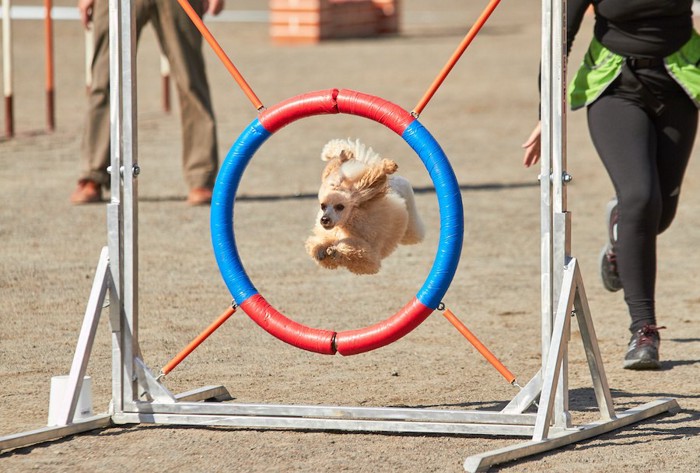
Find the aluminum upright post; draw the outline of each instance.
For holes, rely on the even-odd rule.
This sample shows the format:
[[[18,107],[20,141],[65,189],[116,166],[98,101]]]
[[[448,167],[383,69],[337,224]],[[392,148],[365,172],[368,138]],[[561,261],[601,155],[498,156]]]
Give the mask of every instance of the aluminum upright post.
[[[115,411],[120,412],[136,401],[136,378],[134,368],[134,356],[138,351],[137,211],[135,178],[138,174],[136,136],[136,98],[135,51],[136,37],[133,19],[133,0],[124,1],[110,0],[109,6],[110,46],[110,112],[111,134],[111,201],[108,207],[108,232],[113,288],[110,297],[111,305],[110,318],[113,335],[113,402]]]
[[[121,8],[119,0],[109,0],[110,97],[110,148],[111,163],[110,167],[111,195],[107,210],[108,241],[111,281],[109,297],[110,303],[110,321],[112,344],[112,407],[115,412],[123,411],[123,368],[125,361],[123,354],[121,337],[122,329],[122,314],[123,310],[121,300],[123,284],[121,267],[122,263],[121,245],[122,247],[121,178],[119,171],[122,165],[121,160],[122,153],[120,144],[122,135],[121,118],[121,60],[119,35],[120,27],[119,17]]]
[[[570,232],[570,214],[567,209],[567,196],[566,185],[570,178],[566,170],[567,163],[566,134],[566,114],[567,100],[566,91],[567,63],[566,0],[555,0],[553,4],[552,43],[552,150],[553,154],[552,159],[552,226],[553,299],[552,307],[561,307],[559,298],[565,288],[562,284],[565,277],[564,271],[571,258]],[[564,350],[561,372],[559,376],[555,406],[555,425],[562,427],[570,427],[568,376],[568,350]],[[567,342],[570,337],[570,324],[566,324],[566,333],[562,335]]]
[[[566,164],[566,0],[543,0],[542,15],[541,123],[542,129],[541,170],[540,178],[541,196],[541,258],[542,280],[541,284],[542,318],[542,365],[544,371],[552,337],[554,308],[558,307],[565,267],[570,259],[570,218],[566,206],[566,183],[569,177],[565,170]],[[555,406],[555,424],[562,427],[570,426],[568,410],[568,354],[564,352],[562,370],[559,376]],[[563,336],[568,340],[568,333]]]
[[[138,345],[138,237],[137,189],[136,178],[139,172],[137,161],[136,82],[136,63],[135,59],[136,41],[133,0],[122,2],[120,19],[121,23],[120,33],[122,62],[121,80],[122,112],[122,168],[120,172],[122,179],[121,191],[122,195],[123,232],[122,241],[124,291],[122,297],[124,311],[123,316],[126,330],[123,335],[125,356],[129,363],[125,364],[125,379],[130,381],[124,385],[125,404],[135,402],[138,394],[136,376],[133,363],[135,356],[140,356]]]
[[[545,364],[550,344],[553,319],[552,274],[552,209],[551,205],[552,153],[552,121],[551,116],[552,84],[551,80],[552,72],[552,42],[550,25],[552,21],[552,0],[543,0],[542,5],[541,67],[541,98],[540,102],[541,128],[540,191],[540,207],[541,237],[540,241],[541,263],[541,336],[542,372],[546,368]]]

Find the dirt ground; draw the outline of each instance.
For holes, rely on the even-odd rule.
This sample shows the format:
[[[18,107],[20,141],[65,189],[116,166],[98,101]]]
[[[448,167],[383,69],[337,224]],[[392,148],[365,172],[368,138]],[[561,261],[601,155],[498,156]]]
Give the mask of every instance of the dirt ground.
[[[257,154],[246,171],[236,203],[236,242],[248,273],[260,292],[283,313],[308,326],[345,330],[367,326],[389,316],[416,294],[432,264],[438,239],[438,207],[428,174],[404,141],[375,123],[344,115],[303,120],[278,132]],[[57,131],[45,133],[42,23],[26,20],[14,22],[16,137],[0,143],[0,436],[46,426],[51,376],[68,374],[100,251],[107,241],[105,205],[71,206],[68,199],[76,180],[85,105],[83,34],[77,21],[55,22]],[[462,259],[444,301],[524,384],[540,368],[539,170],[522,168],[520,146],[536,122],[538,101],[536,81],[540,43],[540,1],[503,1],[420,117],[451,160],[463,192],[466,227]],[[700,466],[700,342],[697,244],[700,238],[700,155],[691,160],[675,225],[660,238],[657,304],[662,331],[662,370],[643,374],[622,369],[629,320],[621,293],[606,293],[597,276],[597,256],[605,237],[603,210],[613,190],[592,148],[582,112],[568,115],[568,208],[572,214],[572,255],[578,258],[616,410],[621,411],[661,398],[676,398],[682,409],[584,442],[493,468],[505,472],[692,472]],[[239,311],[164,380],[175,394],[210,384],[224,384],[237,402],[366,406],[397,406],[499,410],[517,393],[438,312],[396,344],[352,357],[318,355],[295,349],[274,338]],[[246,471],[459,472],[466,457],[524,441],[516,438],[449,435],[390,435],[127,424],[0,454],[0,471]],[[139,265],[139,339],[145,362],[155,373],[227,307],[231,300],[214,260],[209,233],[209,207],[187,207],[179,157],[181,152],[177,99],[170,115],[162,111],[157,45],[150,29],[144,33],[138,55]],[[266,22],[209,22],[211,30],[266,106],[312,89],[348,88],[383,97],[411,111],[487,2],[404,0],[400,36],[327,42],[314,46],[277,46],[270,43]],[[418,191],[416,200],[429,229],[424,244],[399,249],[376,276],[359,277],[317,268],[302,248],[311,228],[322,163],[318,157],[326,140],[340,137],[358,137],[386,156],[394,157]],[[222,157],[257,112],[205,44]],[[574,422],[596,420],[597,409],[580,337],[575,327],[570,342],[569,376],[571,411]],[[100,323],[89,367],[95,413],[106,412],[111,398],[111,344],[107,316]],[[572,64],[578,64],[591,29],[585,26],[572,54]],[[227,8],[262,11],[261,1],[229,0]]]

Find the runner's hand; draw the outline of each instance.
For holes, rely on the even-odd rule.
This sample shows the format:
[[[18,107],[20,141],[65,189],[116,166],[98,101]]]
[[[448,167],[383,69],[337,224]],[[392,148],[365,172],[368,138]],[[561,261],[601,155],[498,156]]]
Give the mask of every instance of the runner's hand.
[[[535,128],[532,132],[527,140],[522,146],[525,150],[523,161],[524,167],[529,167],[535,164],[539,161],[541,153],[541,122],[538,122]]]

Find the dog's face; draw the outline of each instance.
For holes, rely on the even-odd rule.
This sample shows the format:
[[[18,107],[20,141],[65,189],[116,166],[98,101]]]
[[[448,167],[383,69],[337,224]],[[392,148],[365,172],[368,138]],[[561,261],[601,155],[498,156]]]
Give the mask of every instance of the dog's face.
[[[352,193],[347,190],[338,188],[327,190],[323,188],[319,194],[320,209],[318,215],[318,222],[324,229],[329,230],[337,226],[341,226],[347,221],[353,210],[355,203]]]
[[[398,166],[394,161],[383,159],[375,163],[370,164],[356,160],[352,150],[343,149],[339,151],[331,146],[336,142],[332,141],[324,149],[324,160],[329,161],[322,174],[322,183],[318,196],[320,204],[320,210],[318,216],[318,223],[327,231],[339,226],[345,226],[354,219],[352,215],[357,208],[374,199],[384,196],[388,189],[388,175],[394,173]]]

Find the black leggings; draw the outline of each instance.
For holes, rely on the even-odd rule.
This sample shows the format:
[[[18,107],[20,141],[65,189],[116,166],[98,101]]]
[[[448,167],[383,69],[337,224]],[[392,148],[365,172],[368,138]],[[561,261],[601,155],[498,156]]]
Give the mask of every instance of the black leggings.
[[[698,123],[698,111],[695,105],[662,67],[632,71],[625,66],[620,77],[611,85],[601,97],[588,107],[588,124],[593,143],[612,181],[618,200],[618,219],[616,251],[618,268],[631,318],[630,330],[634,332],[647,324],[655,324],[656,241],[657,235],[669,227],[676,213],[682,180],[691,154]],[[660,113],[655,112],[639,91],[639,80],[665,107]]]

